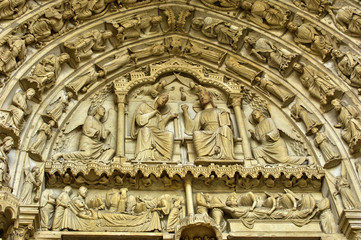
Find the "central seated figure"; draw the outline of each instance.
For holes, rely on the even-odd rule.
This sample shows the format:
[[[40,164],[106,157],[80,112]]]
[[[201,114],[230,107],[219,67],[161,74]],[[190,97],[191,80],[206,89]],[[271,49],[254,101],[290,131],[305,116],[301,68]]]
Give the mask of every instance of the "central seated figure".
[[[194,119],[190,118],[187,105],[182,105],[185,122],[185,133],[189,135],[193,135],[193,141],[196,152],[198,158],[207,158],[227,160],[234,160],[233,131],[232,133],[230,115],[226,110],[216,107],[210,94],[206,89],[202,88],[198,94],[199,100],[203,110],[198,112]]]

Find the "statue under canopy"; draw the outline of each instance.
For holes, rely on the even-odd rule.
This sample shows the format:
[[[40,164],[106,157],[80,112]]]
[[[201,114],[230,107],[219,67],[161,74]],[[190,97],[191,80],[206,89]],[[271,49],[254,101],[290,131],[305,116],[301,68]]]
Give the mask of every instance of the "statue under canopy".
[[[169,98],[167,94],[159,94],[151,104],[145,103],[140,104],[136,110],[133,117],[131,129],[131,134],[132,138],[137,139],[135,159],[136,161],[152,160],[167,161],[171,160],[173,151],[173,133],[164,129],[168,122],[172,119],[176,118],[178,114],[169,114],[163,118],[160,111],[166,104]]]
[[[62,157],[65,160],[90,160],[92,159],[104,162],[109,162],[113,156],[115,152],[106,142],[111,132],[105,128],[102,120],[106,112],[105,108],[101,106],[98,106],[94,108],[90,107],[88,113],[88,114],[82,127],[82,134],[79,141],[79,150],[74,152],[64,153],[58,153],[53,156],[53,159],[56,160]]]
[[[221,108],[217,108],[213,102],[212,96],[210,94],[206,89],[201,89],[198,95],[203,110],[198,112],[194,119],[190,118],[187,105],[182,105],[182,109],[184,114],[185,124],[185,133],[189,135],[193,135],[193,141],[196,152],[198,158],[211,158],[216,159],[231,160],[235,159],[234,155],[233,134],[231,127],[231,121],[229,112]]]

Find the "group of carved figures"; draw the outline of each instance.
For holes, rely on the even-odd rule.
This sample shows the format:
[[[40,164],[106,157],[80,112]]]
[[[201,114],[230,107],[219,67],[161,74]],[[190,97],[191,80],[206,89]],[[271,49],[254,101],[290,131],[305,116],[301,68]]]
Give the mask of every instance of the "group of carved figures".
[[[312,219],[319,215],[322,229],[326,233],[337,233],[337,228],[330,209],[330,204],[327,198],[318,201],[309,193],[295,194],[291,190],[285,189],[285,193],[281,194],[263,193],[255,193],[251,192],[240,194],[233,193],[229,195],[224,203],[216,196],[211,196],[210,194],[196,193],[196,205],[197,203],[196,213],[208,215],[213,218],[217,225],[222,229],[226,226],[226,219],[239,219],[248,228],[253,228],[256,220],[266,219],[279,220],[288,220],[298,226],[306,225]]]
[[[184,197],[180,196],[166,194],[150,199],[147,197],[135,196],[128,193],[128,188],[114,189],[110,189],[101,196],[97,195],[91,198],[87,197],[88,193],[88,189],[83,186],[80,187],[77,195],[73,196],[71,187],[67,185],[57,197],[52,190],[47,189],[42,194],[40,202],[41,210],[41,224],[42,230],[64,230],[62,229],[72,230],[95,231],[100,228],[110,231],[128,231],[132,232],[139,231],[161,231],[174,232],[181,218],[185,217]]]

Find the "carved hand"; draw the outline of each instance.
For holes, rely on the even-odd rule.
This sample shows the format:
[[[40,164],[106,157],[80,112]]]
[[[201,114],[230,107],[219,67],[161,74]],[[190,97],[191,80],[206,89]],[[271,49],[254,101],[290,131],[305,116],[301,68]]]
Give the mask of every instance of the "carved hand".
[[[178,113],[172,113],[174,114],[170,114],[170,119],[173,119],[178,117]]]
[[[183,104],[181,106],[183,112],[187,112],[189,107],[187,106],[189,105]]]

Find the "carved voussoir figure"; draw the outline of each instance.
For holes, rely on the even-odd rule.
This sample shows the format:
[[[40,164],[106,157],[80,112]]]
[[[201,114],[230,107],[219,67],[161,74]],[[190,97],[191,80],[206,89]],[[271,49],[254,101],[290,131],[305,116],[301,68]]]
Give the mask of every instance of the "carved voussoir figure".
[[[41,115],[43,120],[47,123],[50,124],[52,120],[55,124],[54,125],[54,127],[58,127],[58,121],[60,118],[62,114],[66,109],[67,105],[68,106],[73,94],[72,92],[67,92],[65,98],[61,97],[54,101],[53,105],[46,110],[44,114]]]
[[[329,12],[337,28],[342,32],[354,37],[360,37],[361,35],[361,10],[357,8],[350,6],[343,6],[342,8],[338,9],[337,8],[336,15],[330,10]]]
[[[323,61],[329,60],[331,56],[331,52],[333,49],[331,38],[323,29],[310,23],[304,23],[299,26],[292,22],[288,23],[288,28],[293,34],[295,43],[303,49],[315,55],[320,55]]]
[[[137,139],[135,158],[136,161],[144,161],[148,160],[155,161],[169,161],[172,159],[173,147],[173,133],[165,129],[168,122],[178,116],[178,114],[169,114],[163,118],[160,112],[161,108],[165,106],[169,97],[167,94],[160,94],[155,99],[152,104],[144,103],[140,104],[136,110],[133,117],[131,130],[131,134],[134,139]]]
[[[163,43],[156,43],[148,47],[146,47],[140,50],[136,50],[128,49],[131,60],[132,58],[136,64],[137,63],[139,59],[147,58],[153,56],[160,56],[166,53],[167,48],[166,47]]]
[[[201,45],[194,42],[190,42],[186,45],[185,50],[185,52],[186,54],[195,58],[199,58],[213,62],[217,63],[218,65],[223,59],[225,54],[209,49],[206,47],[201,46]]]
[[[247,66],[244,62],[231,56],[226,60],[225,64],[227,68],[228,69],[236,73],[242,77],[246,79],[251,82],[257,77],[259,77],[261,74],[262,76],[262,71],[258,69],[256,70],[252,68]]]
[[[194,30],[201,31],[204,36],[211,38],[216,38],[219,43],[230,45],[233,49],[237,50],[239,42],[243,34],[244,27],[239,27],[226,22],[223,20],[211,17],[201,18],[203,17],[197,17],[192,19],[192,27]]]
[[[13,96],[12,102],[8,109],[1,109],[0,112],[1,117],[0,126],[0,132],[8,135],[12,137],[16,147],[19,143],[19,134],[23,127],[25,118],[32,112],[28,105],[28,100],[31,100],[35,94],[35,89],[29,88],[24,92],[20,91],[15,93],[14,98]]]
[[[275,68],[279,71],[282,76],[286,75],[286,71],[291,65],[291,63],[298,55],[294,53],[285,53],[284,49],[277,47],[274,43],[267,39],[263,38],[257,38],[252,36],[248,36],[244,38],[244,42],[250,46],[251,50],[250,55],[254,55],[259,61],[263,63],[267,63],[270,67]]]
[[[40,173],[40,168],[36,167],[33,167],[31,171],[29,170],[25,170],[25,177],[19,201],[23,204],[31,204],[39,201],[38,195],[37,193],[41,185],[40,177],[41,171]],[[33,191],[37,192],[35,196],[33,196]]]
[[[306,107],[298,103],[295,104],[291,106],[291,116],[297,121],[302,120],[304,123],[306,127],[306,135],[308,135],[308,136],[313,134],[312,129],[314,128],[318,129],[318,130],[322,128],[323,124],[317,119],[313,115]]]
[[[331,7],[332,3],[328,0],[292,0],[295,5],[311,13],[317,14],[320,17],[327,13]]]
[[[256,1],[252,3],[248,1],[242,1],[241,7],[246,13],[246,18],[251,21],[260,26],[266,29],[281,29],[285,27],[292,13],[287,9],[281,7],[273,3],[266,1]]]
[[[3,0],[1,1],[0,2],[0,19],[14,19],[20,16],[26,12],[28,8],[29,2],[28,0]]]
[[[99,14],[106,10],[108,6],[114,2],[113,0],[97,0],[89,1],[75,0],[71,0],[70,3],[75,15],[75,20],[86,20],[90,19],[93,15]]]
[[[39,128],[37,132],[38,133],[36,139],[33,143],[28,151],[31,158],[37,161],[42,161],[42,157],[41,155],[43,151],[46,144],[47,140],[51,138],[52,133],[52,129],[55,125],[55,121],[51,120],[47,123],[43,122]]]
[[[162,16],[151,16],[147,14],[136,16],[134,18],[122,20],[115,20],[110,22],[111,26],[116,29],[116,36],[120,43],[121,43],[129,39],[136,38],[138,38],[142,36],[152,35],[158,33],[158,31],[152,31],[153,28],[162,21]]]
[[[10,136],[5,136],[0,145],[0,186],[7,186],[10,180],[9,169],[9,164],[8,166],[9,160],[8,155],[12,148],[14,144],[14,141],[12,137]]]
[[[100,78],[104,77],[106,72],[101,70],[97,72],[92,68],[90,70],[76,79],[72,81],[65,86],[66,91],[72,93],[72,97],[76,99],[77,99],[79,94],[87,92],[87,91],[91,86],[95,82]]]
[[[361,94],[361,65],[360,56],[353,53],[349,52],[344,53],[337,49],[336,49],[332,51],[332,57],[334,60],[337,68],[337,72],[340,77],[348,84],[359,89],[358,90],[359,94]]]
[[[91,58],[95,50],[96,51],[104,51],[106,48],[106,40],[112,36],[112,31],[105,31],[101,32],[96,29],[83,34],[79,37],[64,42],[64,48],[66,52],[70,55],[71,59],[70,63],[71,63],[72,67],[77,67],[79,63],[85,59]]]
[[[259,77],[255,77],[251,83],[260,87],[261,89],[266,91],[274,96],[282,102],[282,107],[287,107],[295,98],[295,94],[292,93],[280,87],[280,84],[274,81]]]
[[[356,200],[356,199],[353,194],[353,193],[350,188],[350,185],[348,181],[345,176],[339,176],[341,177],[336,177],[336,182],[335,184],[337,192],[334,192],[333,195],[335,196],[339,194],[341,198],[342,202],[343,205],[345,209],[351,209],[360,208],[361,206],[360,202]]]
[[[29,34],[33,35],[36,41],[38,42],[39,46],[41,46],[43,42],[49,41],[54,38],[54,37],[63,33],[67,30],[68,26],[68,20],[72,19],[74,15],[73,10],[64,10],[60,8],[49,7],[39,15],[37,15],[32,18],[24,24],[24,27],[27,28]]]
[[[252,138],[253,139],[260,143],[260,145],[254,148],[253,151],[255,158],[263,165],[268,163],[273,164],[277,163],[288,164],[304,164],[307,158],[303,156],[290,156],[285,142],[281,137],[280,133],[276,125],[272,119],[265,116],[262,112],[258,110],[254,110],[250,117],[250,122],[255,124],[255,130],[249,130]]]
[[[320,149],[325,159],[325,163],[324,167],[327,168],[331,168],[338,165],[341,161],[341,155],[337,147],[332,143],[324,132],[319,132],[321,131],[317,128],[312,128],[311,130],[314,135],[314,143],[316,147]]]
[[[333,99],[341,97],[343,95],[343,91],[339,87],[335,85],[332,81],[327,75],[323,74],[311,65],[304,66],[303,64],[299,63],[294,63],[293,68],[296,72],[300,74],[299,79],[304,87],[307,88],[311,95],[320,101],[321,106],[324,111],[331,109],[330,103]]]
[[[41,95],[46,91],[54,86],[59,75],[60,75],[62,64],[66,63],[71,57],[66,53],[64,53],[56,57],[53,53],[43,58],[35,67],[30,76],[20,79],[20,83],[21,87],[25,90],[31,88],[36,91],[35,98],[39,101],[41,101]]]
[[[199,159],[222,160],[235,160],[234,154],[233,133],[231,126],[230,114],[226,110],[216,107],[209,91],[204,88],[200,88],[198,96],[203,110],[198,112],[193,120],[189,115],[187,105],[182,105],[185,123],[185,133],[189,135],[193,135],[193,141],[197,156]]]
[[[334,126],[342,129],[341,136],[349,145],[350,152],[353,153],[360,151],[361,145],[361,121],[359,117],[359,113],[353,106],[349,105],[347,106],[343,105],[339,99],[335,99],[330,103],[333,105],[334,109],[338,114],[338,123]]]
[[[8,78],[12,71],[22,64],[26,57],[27,53],[27,46],[34,42],[34,37],[30,35],[25,35],[22,39],[18,36],[14,35],[8,35],[0,40],[0,48],[1,46],[0,55],[0,73],[4,75]]]
[[[110,135],[110,131],[105,128],[102,120],[106,113],[105,108],[101,106],[95,107],[89,107],[88,114],[82,127],[82,134],[79,141],[79,146],[78,151],[66,153],[58,153],[53,156],[52,159],[55,160],[62,158],[65,160],[86,160],[84,161],[95,160],[107,163],[109,163],[115,152],[106,142]]]

